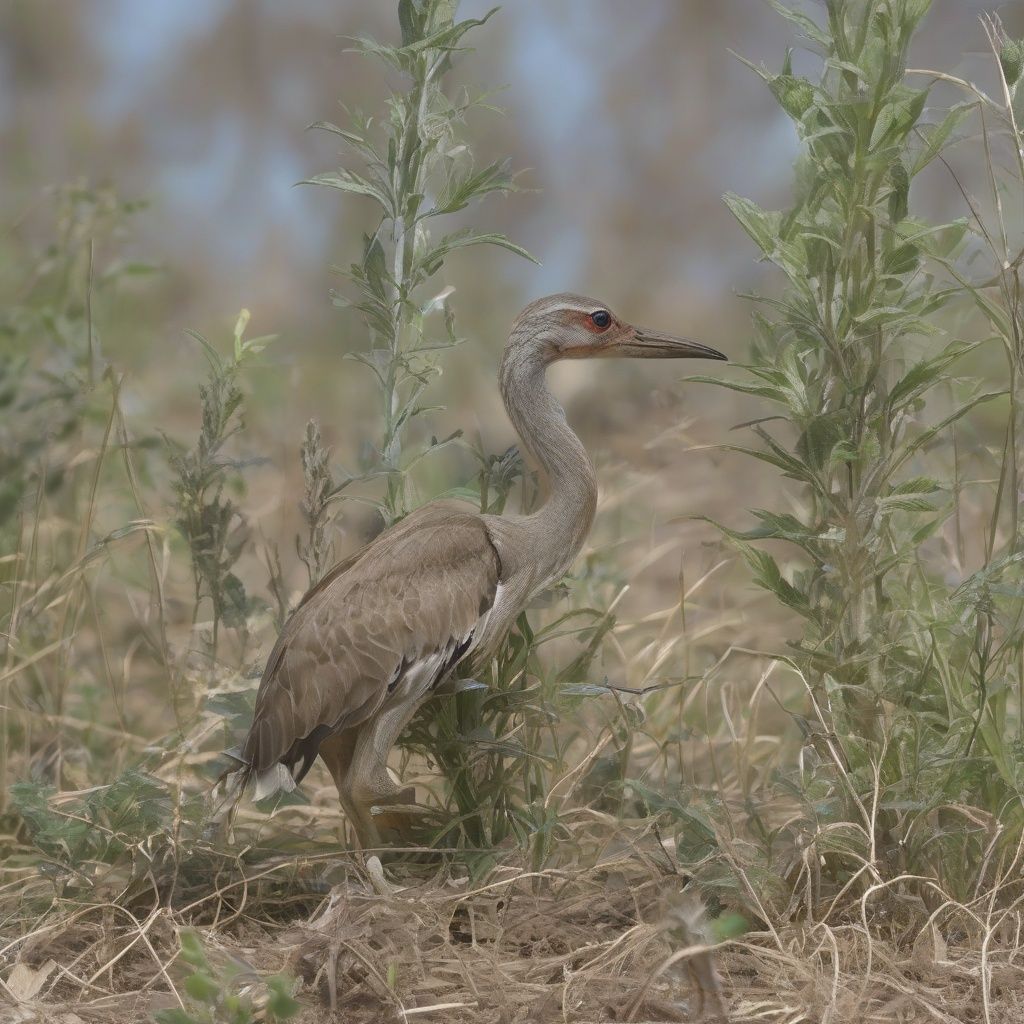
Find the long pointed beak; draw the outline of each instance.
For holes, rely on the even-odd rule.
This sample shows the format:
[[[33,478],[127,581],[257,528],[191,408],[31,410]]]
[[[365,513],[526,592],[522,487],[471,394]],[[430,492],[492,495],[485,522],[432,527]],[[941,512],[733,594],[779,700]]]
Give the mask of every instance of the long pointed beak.
[[[633,337],[625,339],[618,345],[616,354],[624,357],[665,359],[672,358],[704,358],[725,361],[728,357],[719,351],[703,344],[646,328],[638,327],[634,329]]]

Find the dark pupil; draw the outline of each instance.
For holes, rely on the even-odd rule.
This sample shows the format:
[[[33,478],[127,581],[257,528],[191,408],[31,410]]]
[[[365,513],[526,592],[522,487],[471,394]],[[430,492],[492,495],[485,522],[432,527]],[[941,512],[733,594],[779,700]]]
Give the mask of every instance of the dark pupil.
[[[593,323],[600,328],[605,328],[611,323],[611,315],[606,311],[598,311],[593,313],[591,318]]]

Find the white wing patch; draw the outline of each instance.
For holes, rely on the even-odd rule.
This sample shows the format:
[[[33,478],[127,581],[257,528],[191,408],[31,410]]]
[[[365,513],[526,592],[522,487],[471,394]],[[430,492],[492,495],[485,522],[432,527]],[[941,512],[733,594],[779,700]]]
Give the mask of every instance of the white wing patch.
[[[258,801],[282,791],[291,792],[297,787],[291,772],[283,763],[276,762],[267,770],[256,775],[255,780],[254,799]]]

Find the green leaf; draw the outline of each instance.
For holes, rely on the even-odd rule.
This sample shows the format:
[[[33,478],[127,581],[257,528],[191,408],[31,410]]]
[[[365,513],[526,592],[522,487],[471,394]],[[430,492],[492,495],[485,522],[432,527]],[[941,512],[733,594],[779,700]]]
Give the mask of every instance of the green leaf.
[[[910,183],[910,176],[901,160],[895,160],[889,169],[889,174],[891,190],[888,203],[888,208],[890,221],[895,224],[900,222],[907,218]]]
[[[734,541],[754,575],[755,582],[776,596],[780,601],[806,617],[813,618],[813,611],[806,596],[799,591],[785,579],[775,560],[767,553],[742,542]]]
[[[452,251],[485,244],[501,247],[540,266],[539,261],[526,250],[514,243],[503,234],[476,232],[472,229],[466,228],[443,237],[440,242],[420,258],[428,273],[433,273],[443,259]]]
[[[787,7],[778,0],[769,0],[770,6],[783,17],[799,27],[812,42],[824,47],[830,47],[832,42],[829,36],[815,21],[805,14],[797,10]]]
[[[422,216],[429,217],[455,212],[466,207],[471,200],[476,199],[493,192],[507,192],[513,190],[513,182],[509,169],[509,161],[497,161],[476,172],[471,171],[461,176],[452,175],[446,183],[439,196],[435,207]]]
[[[900,510],[914,512],[936,512],[936,506],[926,498],[913,495],[894,495],[889,497],[879,498],[876,503],[880,513],[885,514],[894,510]]]
[[[781,214],[764,210],[751,201],[732,193],[726,193],[723,197],[724,202],[747,233],[767,257],[776,250],[778,233],[781,220]]]
[[[857,80],[866,84],[870,82],[869,76],[865,70],[852,62],[833,57],[825,62],[827,67],[852,74]]]
[[[953,342],[939,356],[921,361],[914,365],[890,390],[887,403],[889,409],[894,411],[904,408],[937,384],[947,379],[943,371],[955,362],[976,348],[979,343],[969,344]]]
[[[425,21],[423,15],[413,0],[400,0],[398,7],[398,13],[403,47],[407,46],[422,38],[423,28]]]
[[[463,21],[446,27],[428,36],[403,47],[401,52],[411,54],[418,53],[428,49],[443,50],[453,50],[466,33],[473,28],[484,25],[500,8],[494,7],[481,18],[477,19],[467,19]]]
[[[174,1008],[158,1010],[154,1014],[154,1020],[159,1024],[198,1024],[197,1020],[181,1008],[176,1007]]]
[[[287,1020],[299,1012],[301,1005],[292,995],[294,984],[293,980],[282,975],[276,975],[267,978],[266,983],[269,990],[269,997],[267,1003],[268,1011],[278,1020]]]
[[[195,340],[200,343],[209,362],[214,374],[220,375],[224,373],[225,369],[224,362],[216,350],[207,340],[202,334],[190,328],[185,328],[184,332]]]
[[[949,426],[981,404],[1006,395],[1006,391],[999,391],[980,395],[974,398],[932,427],[924,431],[910,443],[904,449],[894,463],[893,471],[904,463]]]
[[[847,432],[845,415],[825,414],[813,418],[806,425],[797,443],[797,449],[808,465],[817,470],[827,465],[830,459],[831,453],[836,443],[845,437]]]
[[[934,493],[941,490],[942,488],[938,481],[927,477],[916,477],[895,486],[892,490],[892,494],[921,494]]]
[[[180,932],[179,939],[183,959],[193,967],[208,970],[209,964],[199,936],[193,929],[184,929]]]
[[[705,375],[692,375],[681,379],[685,382],[695,382],[716,385],[739,393],[757,396],[788,405],[787,395],[778,387],[765,383],[721,379]]]
[[[870,147],[874,152],[885,143],[899,141],[912,129],[920,116],[927,98],[927,90],[906,90],[905,94],[884,104],[878,114],[872,132]]]
[[[925,17],[932,5],[932,0],[905,0],[904,12],[905,22],[904,20],[905,30],[908,32],[914,28],[919,21]]]
[[[382,186],[345,169],[319,174],[299,182],[299,184],[320,185],[374,198],[386,215],[392,216],[394,212],[394,204],[389,190]]]
[[[777,447],[768,452],[740,445],[727,444],[720,446],[725,450],[744,454],[772,465],[782,470],[785,475],[797,480],[809,483],[815,482],[813,474],[806,466],[797,459]]]
[[[220,995],[221,987],[214,978],[204,971],[196,971],[185,980],[185,988],[188,994],[193,998],[202,1002],[215,1003]]]
[[[738,550],[753,572],[756,583],[777,596],[781,601],[808,618],[815,618],[815,613],[806,596],[786,580],[774,559],[767,553],[748,543],[744,534],[730,529],[712,518],[705,516],[696,516],[695,518],[712,524],[726,536],[731,546]]]
[[[365,146],[366,140],[360,135],[350,130],[342,128],[331,122],[325,121],[317,121],[308,125],[306,130],[322,130],[339,136],[361,149]]]
[[[384,306],[385,312],[389,311],[386,304],[388,287],[392,284],[393,280],[387,268],[386,256],[382,245],[378,237],[375,235],[366,239],[362,268],[365,275],[365,279],[370,291]]]
[[[915,176],[941,152],[950,137],[957,127],[968,115],[974,108],[975,104],[964,102],[952,107],[942,121],[925,132],[926,126],[920,126],[919,130],[925,138],[925,145],[915,160],[911,172],[911,177]]]

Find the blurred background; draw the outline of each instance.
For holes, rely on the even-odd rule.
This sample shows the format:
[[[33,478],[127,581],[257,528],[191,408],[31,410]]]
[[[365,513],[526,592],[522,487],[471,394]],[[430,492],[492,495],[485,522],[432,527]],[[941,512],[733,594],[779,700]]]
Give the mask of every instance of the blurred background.
[[[330,291],[345,285],[329,268],[351,262],[373,212],[355,196],[295,184],[340,162],[334,137],[304,130],[314,120],[346,121],[341,105],[378,112],[386,83],[377,64],[346,50],[346,36],[368,35],[394,41],[394,6],[373,0],[208,0],[187,5],[174,0],[7,0],[0,7],[0,208],[8,244],[42,247],[53,234],[44,215],[49,190],[68,181],[111,186],[120,197],[147,202],[117,249],[158,269],[115,301],[97,292],[95,317],[106,358],[127,373],[122,400],[136,431],[193,436],[203,360],[186,326],[226,345],[238,309],[252,309],[252,333],[280,335],[249,379],[248,450],[270,461],[251,473],[247,509],[263,534],[286,550],[284,574],[298,588],[305,577],[290,550],[301,478],[298,449],[306,419],[316,417],[339,462],[350,465],[374,430],[372,398],[358,367],[339,356],[366,343],[358,317],[331,306]],[[451,257],[442,271],[466,345],[445,357],[445,374],[431,397],[449,406],[429,426],[439,434],[458,425],[496,452],[513,441],[497,405],[494,375],[506,329],[525,301],[550,291],[575,290],[599,296],[627,318],[691,335],[742,360],[748,348],[750,306],[739,294],[777,287],[719,197],[731,189],[771,209],[785,206],[797,144],[791,125],[761,82],[729,50],[777,70],[794,33],[766,4],[748,0],[515,0],[473,36],[478,48],[460,59],[452,85],[492,91],[503,113],[475,112],[466,132],[480,164],[508,156],[520,174],[521,193],[487,201],[474,216],[477,228],[503,231],[543,261],[538,267],[493,247]],[[574,366],[559,369],[556,387],[607,480],[616,479],[615,502],[632,503],[631,479],[658,476],[657,506],[629,510],[651,526],[645,552],[657,551],[656,535],[674,517],[710,512],[747,526],[741,509],[766,503],[757,488],[779,485],[743,459],[704,450],[759,410],[713,389],[678,386],[677,377],[642,366]],[[991,6],[978,0],[937,0],[917,42],[920,67],[938,67],[994,88],[978,14]],[[920,179],[933,194],[914,198],[930,216],[962,216],[962,199],[938,165]],[[471,457],[456,451],[436,492],[473,469]],[[671,528],[674,541],[694,546],[714,533],[693,525]],[[1010,33],[1024,33],[1021,5],[1001,9]],[[620,523],[607,507],[598,526],[613,540]],[[672,587],[678,560],[653,559]],[[465,0],[460,13],[480,17],[490,4]],[[353,544],[370,525],[355,523]]]

